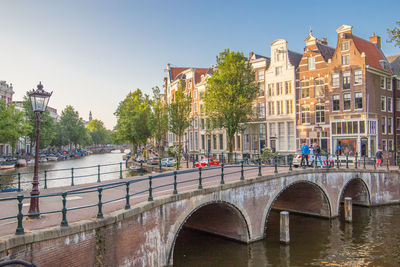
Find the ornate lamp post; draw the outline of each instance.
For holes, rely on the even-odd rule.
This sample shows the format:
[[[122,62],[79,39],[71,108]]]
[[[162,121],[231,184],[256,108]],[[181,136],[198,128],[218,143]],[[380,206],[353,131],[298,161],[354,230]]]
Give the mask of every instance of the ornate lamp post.
[[[33,90],[28,93],[32,107],[33,112],[35,113],[36,119],[36,135],[35,156],[34,175],[32,185],[33,185],[32,189],[31,194],[29,213],[29,218],[39,218],[38,212],[40,212],[39,207],[39,199],[40,191],[39,193],[38,168],[39,141],[40,131],[40,120],[43,113],[46,110],[49,99],[52,94],[43,90],[43,86],[40,82],[37,86],[37,90]]]

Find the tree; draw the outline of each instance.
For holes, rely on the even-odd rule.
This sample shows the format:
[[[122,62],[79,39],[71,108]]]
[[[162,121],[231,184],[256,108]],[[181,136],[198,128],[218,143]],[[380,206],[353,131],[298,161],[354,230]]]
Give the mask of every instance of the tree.
[[[88,144],[88,135],[83,120],[79,116],[79,114],[72,106],[68,105],[62,112],[60,119],[60,129],[62,132],[62,137],[66,143],[70,145],[70,150],[73,143],[75,149],[79,145],[83,145]]]
[[[131,143],[135,152],[138,144],[145,144],[147,140],[151,135],[149,126],[150,112],[150,101],[148,95],[143,95],[140,89],[137,90],[128,94],[123,101],[121,101],[115,113],[114,113],[117,117],[117,124],[114,130],[114,139],[116,143]]]
[[[50,112],[47,110],[41,114],[40,125],[39,148],[45,148],[51,145],[56,135],[55,124],[55,120],[50,116]],[[32,109],[32,106],[29,99],[29,95],[25,95],[24,98],[23,107],[26,121],[30,124],[30,130],[27,134],[30,140],[31,146],[32,148],[36,140],[36,115]]]
[[[400,46],[400,28],[398,26],[400,26],[400,21],[397,21],[396,23],[397,27],[396,25],[393,29],[387,28],[387,33],[388,31],[389,37],[390,39],[387,41],[391,42],[395,41],[395,46]]]
[[[182,81],[180,81],[177,89],[173,95],[171,103],[168,106],[169,130],[173,133],[178,136],[178,152],[177,150],[178,165],[179,167],[179,163],[182,145],[182,137],[184,134],[185,129],[189,127],[191,121],[189,116],[191,111],[191,104],[192,100],[190,95],[184,93],[185,89],[185,83]]]
[[[96,119],[92,120],[88,123],[87,128],[91,136],[91,138],[92,142],[96,145],[103,144],[107,144],[111,142],[111,137],[109,131],[104,127],[104,123],[100,120]]]
[[[161,144],[162,140],[168,129],[168,117],[166,108],[162,100],[162,95],[161,95],[159,87],[155,86],[152,90],[153,90],[153,98],[151,102],[152,108],[152,112],[150,120],[150,127],[152,136],[155,140],[157,144],[159,158],[162,156],[161,148]]]
[[[214,123],[212,123],[212,127],[217,127],[226,129],[230,160],[232,156],[234,135],[238,132],[242,130],[242,124],[250,120],[252,112],[252,102],[255,98],[258,91],[258,87],[255,83],[255,74],[251,67],[250,63],[245,58],[243,54],[239,52],[230,52],[228,48],[217,56],[217,63],[216,70],[207,82],[207,88],[204,99],[206,113]]]
[[[24,113],[15,109],[15,105],[11,104],[7,104],[0,100],[0,143],[7,143],[11,145],[12,149],[12,154],[14,154],[16,143],[20,137],[26,136],[31,129],[29,124],[24,120]]]

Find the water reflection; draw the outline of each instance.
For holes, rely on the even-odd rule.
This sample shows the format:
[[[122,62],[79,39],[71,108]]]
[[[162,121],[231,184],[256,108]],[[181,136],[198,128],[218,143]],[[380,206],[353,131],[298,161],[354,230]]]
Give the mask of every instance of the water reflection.
[[[178,237],[174,253],[174,266],[355,266],[359,265],[384,266],[399,266],[400,260],[400,206],[384,206],[386,207],[367,208],[353,207],[353,224],[346,223],[342,215],[338,218],[330,220],[294,215],[290,216],[290,229],[291,241],[290,245],[281,245],[279,241],[279,213],[272,212],[267,227],[267,236],[264,240],[247,245],[238,243],[200,232],[187,229],[183,229]]]

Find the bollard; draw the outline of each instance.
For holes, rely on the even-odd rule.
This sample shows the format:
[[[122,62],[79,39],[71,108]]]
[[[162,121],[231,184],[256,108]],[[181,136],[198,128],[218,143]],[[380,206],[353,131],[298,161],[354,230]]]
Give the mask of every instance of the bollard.
[[[292,170],[293,157],[290,155],[289,160],[289,172],[293,171]]]
[[[241,175],[240,180],[244,180],[244,166],[243,165],[244,163],[242,159],[241,164]]]
[[[23,215],[22,211],[23,203],[22,203],[24,196],[21,194],[17,196],[18,204],[18,211],[17,218],[18,222],[15,235],[23,235],[24,233],[24,229],[22,223],[23,219]]]
[[[339,154],[337,154],[337,169],[339,169]]]
[[[366,169],[366,157],[364,154],[363,161],[363,168]]]
[[[147,177],[149,178],[149,194],[148,201],[153,201],[152,190],[152,176]]]
[[[62,218],[61,227],[67,227],[68,225],[67,219],[66,216],[67,211],[66,204],[66,198],[67,194],[68,193],[64,192],[62,194]]]
[[[140,162],[140,176],[143,176],[143,162]]]
[[[203,168],[199,167],[199,182],[198,189],[203,189],[202,184],[202,169]]]
[[[349,167],[348,162],[348,155],[346,155],[346,169],[350,168]]]
[[[234,152],[235,164],[237,163],[237,154],[238,153]]]
[[[177,171],[172,172],[174,173],[174,189],[173,194],[178,194],[177,189]]]
[[[193,164],[193,168],[196,168],[195,162],[195,158],[193,154],[192,162]]]
[[[350,197],[345,197],[344,207],[345,215],[345,221],[351,223],[352,221],[352,198]]]
[[[74,186],[74,168],[71,168],[71,186]]]
[[[96,189],[98,190],[98,211],[97,218],[104,218],[102,211],[102,191],[103,189],[101,188]]]
[[[289,221],[289,212],[285,211],[281,211],[283,212],[280,212],[280,242],[284,244],[289,244],[290,240]]]
[[[355,156],[355,169],[359,168],[358,167],[357,164],[358,166],[357,159],[357,153]]]
[[[223,165],[225,163],[224,158],[224,154],[225,153],[221,152],[222,160]]]
[[[161,174],[162,170],[161,157],[159,157],[159,171]]]
[[[262,176],[261,165],[261,160],[262,159],[258,158],[258,176]]]
[[[22,174],[18,173],[18,191],[21,191],[21,175]]]
[[[222,162],[221,167],[221,179],[220,184],[224,184],[224,165]]]
[[[130,181],[126,182],[126,197],[125,195],[126,201],[125,210],[126,210],[130,209],[131,205],[130,207],[130,196],[129,192],[130,182],[128,182]]]
[[[122,170],[122,162],[120,162],[120,179],[123,179]]]
[[[44,189],[47,189],[47,170],[45,170],[44,173]]]
[[[274,160],[274,173],[278,173],[277,164],[277,158],[275,155]]]
[[[374,164],[374,168],[376,171],[376,166],[377,168],[376,163],[376,157],[374,157],[374,161],[373,166]]]
[[[390,167],[389,163],[389,159],[387,157],[387,170],[389,170],[389,165]]]
[[[101,182],[100,175],[100,165],[98,165],[98,177],[97,182],[100,183]]]

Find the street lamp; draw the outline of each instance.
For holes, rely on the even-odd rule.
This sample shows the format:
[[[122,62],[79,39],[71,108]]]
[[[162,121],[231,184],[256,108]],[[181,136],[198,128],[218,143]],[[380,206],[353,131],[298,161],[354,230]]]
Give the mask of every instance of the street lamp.
[[[43,113],[46,110],[49,99],[52,94],[43,90],[43,86],[40,82],[37,86],[37,90],[33,90],[28,93],[33,112],[35,113],[36,121],[36,135],[35,158],[34,173],[32,185],[33,185],[31,193],[30,206],[28,214],[30,218],[39,218],[39,196],[40,194],[38,184],[39,186],[38,175],[38,161],[39,147],[40,125],[40,120]]]

